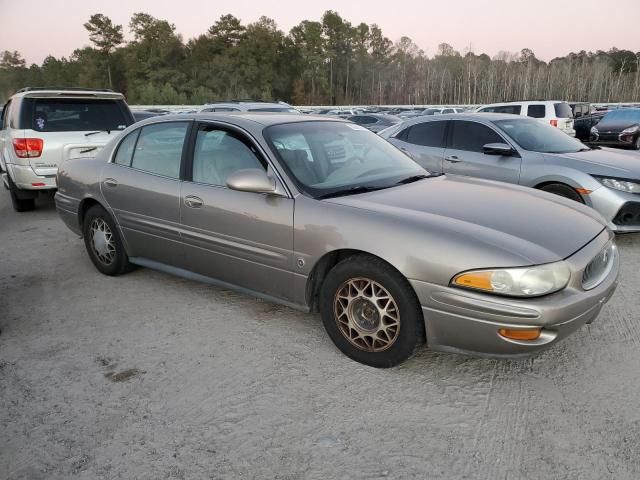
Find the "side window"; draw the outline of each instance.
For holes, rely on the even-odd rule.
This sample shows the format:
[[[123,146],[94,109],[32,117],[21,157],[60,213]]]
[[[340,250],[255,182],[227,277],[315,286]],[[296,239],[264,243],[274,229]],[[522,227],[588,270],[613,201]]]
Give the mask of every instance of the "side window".
[[[467,121],[453,121],[453,132],[451,138],[451,148],[454,149],[475,152],[483,152],[483,145],[490,143],[504,143],[504,141],[498,134],[488,127],[479,123]]]
[[[2,129],[6,129],[9,125],[10,111],[11,100],[5,105],[5,107],[2,113]]]
[[[194,182],[202,183],[219,186],[225,186],[229,175],[239,170],[256,168],[265,169],[265,167],[251,147],[236,135],[227,131],[219,129],[214,126],[201,126],[197,134],[193,160],[193,169],[192,178]]]
[[[213,109],[210,111],[217,112],[226,112],[239,111],[239,110],[234,108],[228,107],[217,107]]]
[[[444,147],[444,137],[445,127],[447,122],[443,121],[432,121],[416,124],[409,128],[406,134],[406,141],[413,144],[431,147]]]
[[[168,122],[149,125],[142,128],[134,152],[131,166],[140,170],[176,179],[180,177],[180,166],[184,142],[188,126],[188,122]]]
[[[449,109],[445,109],[442,111],[442,115],[443,114],[455,113],[453,109],[447,108]]]
[[[527,114],[529,117],[536,118],[545,118],[546,114],[546,106],[543,104],[531,104],[528,106],[528,110]]]
[[[140,131],[139,129],[127,135],[124,139],[119,145],[117,149],[116,154],[114,158],[114,163],[126,166],[130,166],[133,152]]]
[[[494,112],[499,113],[511,114],[520,115],[521,113],[521,105],[507,105],[505,106],[495,107]]]

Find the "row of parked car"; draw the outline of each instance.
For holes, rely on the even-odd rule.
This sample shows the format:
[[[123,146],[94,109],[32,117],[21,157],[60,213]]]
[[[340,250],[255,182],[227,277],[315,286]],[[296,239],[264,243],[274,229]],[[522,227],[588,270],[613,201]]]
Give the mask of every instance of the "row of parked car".
[[[329,337],[348,357],[378,368],[402,363],[424,342],[436,350],[503,356],[525,356],[549,347],[584,324],[593,322],[616,288],[619,262],[613,231],[640,231],[640,158],[622,151],[589,147],[540,119],[501,113],[456,113],[420,116],[396,123],[376,135],[362,125],[329,116],[307,116],[262,103],[234,102],[223,108],[246,109],[242,115],[229,114],[229,110],[160,115],[136,122],[120,94],[103,90],[30,88],[13,95],[3,111],[0,142],[3,179],[17,211],[33,209],[34,191],[56,188],[56,209],[68,228],[83,237],[88,256],[100,273],[120,275],[139,265],[231,288],[304,310],[320,312]]]

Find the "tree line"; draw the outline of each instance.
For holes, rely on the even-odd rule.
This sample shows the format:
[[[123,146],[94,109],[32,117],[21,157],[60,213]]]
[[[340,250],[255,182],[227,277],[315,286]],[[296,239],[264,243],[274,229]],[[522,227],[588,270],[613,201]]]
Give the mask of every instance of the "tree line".
[[[516,53],[503,51],[492,57],[471,51],[459,52],[447,43],[441,43],[436,54],[430,58],[407,36],[393,43],[376,24],[352,24],[330,9],[317,21],[302,21],[286,34],[278,28],[274,20],[263,16],[258,21],[245,25],[233,15],[223,15],[204,33],[185,42],[172,23],[144,13],[135,13],[127,26],[133,40],[125,41],[122,25],[115,24],[104,14],[94,14],[84,25],[92,45],[77,49],[67,58],[48,56],[41,64],[28,66],[18,50],[0,52],[0,100],[4,100],[22,86],[75,86],[112,89],[125,93],[130,104],[199,104],[215,100],[238,98],[287,101],[297,105],[389,104],[477,104],[527,99],[558,99],[599,102],[639,101],[640,97],[640,53],[612,48],[607,51],[570,53],[547,62],[542,61],[528,48]]]

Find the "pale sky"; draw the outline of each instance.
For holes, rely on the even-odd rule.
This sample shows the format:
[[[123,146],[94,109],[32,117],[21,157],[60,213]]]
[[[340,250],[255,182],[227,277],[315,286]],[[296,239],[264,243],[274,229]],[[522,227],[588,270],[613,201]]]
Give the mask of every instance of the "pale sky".
[[[392,41],[408,35],[428,56],[433,56],[439,43],[448,42],[461,52],[471,46],[474,52],[494,55],[501,50],[518,52],[523,48],[531,48],[538,57],[546,61],[573,51],[618,48],[640,51],[640,0],[620,0],[610,3],[605,0],[394,0],[176,0],[0,0],[0,50],[19,50],[29,63],[39,63],[49,54],[57,57],[70,55],[74,49],[89,44],[88,35],[82,25],[94,13],[102,13],[123,26],[127,37],[129,17],[136,12],[144,12],[173,23],[186,40],[205,32],[221,15],[230,13],[241,19],[244,24],[254,21],[263,15],[273,18],[281,30],[286,32],[302,20],[319,20],[326,10],[334,10],[352,23],[377,23]]]

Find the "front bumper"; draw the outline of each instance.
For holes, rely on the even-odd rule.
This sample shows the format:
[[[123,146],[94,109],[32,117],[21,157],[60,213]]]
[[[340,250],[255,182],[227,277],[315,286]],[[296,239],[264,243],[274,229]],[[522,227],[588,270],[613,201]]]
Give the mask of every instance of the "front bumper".
[[[20,189],[25,190],[47,190],[57,188],[55,173],[47,175],[37,175],[31,166],[27,166],[12,164],[7,164],[8,172],[11,176],[15,185]]]
[[[617,233],[623,233],[640,232],[640,195],[631,193],[624,192],[602,186],[589,194],[585,199],[588,205],[600,213],[606,220],[610,229]]]
[[[586,291],[582,288],[582,274],[586,266],[602,249],[613,235],[607,229],[589,244],[566,260],[573,272],[568,286],[562,291],[543,297],[528,299],[517,299],[477,293],[471,291],[414,280],[410,281],[416,292],[422,306],[428,346],[434,350],[447,351],[493,357],[511,357],[528,356],[547,348],[564,338],[586,323],[591,323],[598,315],[603,306],[612,296],[616,288],[619,265],[618,258],[608,276],[594,289]],[[538,340],[528,341],[510,340],[499,335],[498,330],[502,328],[516,329],[542,327],[542,332]]]

